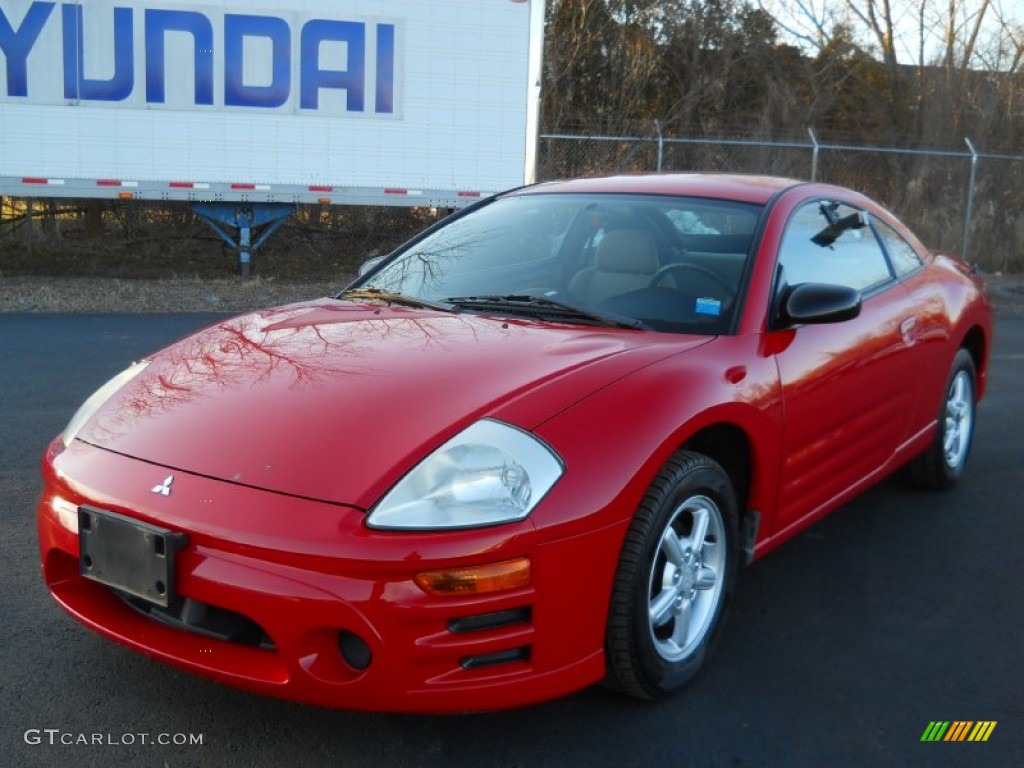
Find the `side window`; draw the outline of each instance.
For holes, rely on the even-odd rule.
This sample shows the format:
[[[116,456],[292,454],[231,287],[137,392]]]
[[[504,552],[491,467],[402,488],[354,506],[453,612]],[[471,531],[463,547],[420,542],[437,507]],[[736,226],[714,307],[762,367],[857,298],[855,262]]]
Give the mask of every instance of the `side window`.
[[[923,263],[919,255],[909,243],[893,228],[881,220],[876,218],[873,222],[898,276],[903,276],[919,268]]]
[[[779,261],[783,268],[785,281],[789,286],[804,283],[821,283],[842,285],[859,290],[868,289],[892,279],[892,275],[882,250],[870,227],[866,225],[866,214],[850,206],[826,201],[817,201],[804,205],[796,211],[788,223],[780,246]]]

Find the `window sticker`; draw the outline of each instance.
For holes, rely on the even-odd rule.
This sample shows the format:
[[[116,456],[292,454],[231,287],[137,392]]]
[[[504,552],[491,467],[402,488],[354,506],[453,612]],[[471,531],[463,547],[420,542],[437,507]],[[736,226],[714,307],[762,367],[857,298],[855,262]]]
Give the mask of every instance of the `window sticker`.
[[[696,313],[701,314],[716,316],[720,315],[721,309],[721,301],[713,298],[704,297],[696,299]]]

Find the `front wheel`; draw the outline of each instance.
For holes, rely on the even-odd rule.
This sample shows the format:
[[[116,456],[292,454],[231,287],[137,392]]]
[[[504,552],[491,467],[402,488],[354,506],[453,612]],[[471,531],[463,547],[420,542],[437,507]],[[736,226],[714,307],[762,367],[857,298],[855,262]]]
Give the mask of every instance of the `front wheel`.
[[[702,454],[680,451],[669,460],[653,481],[635,515],[623,545],[615,579],[606,634],[607,682],[613,687],[640,698],[656,699],[688,682],[699,672],[718,633],[735,584],[738,559],[738,517],[736,497],[730,479],[718,464]]]
[[[976,373],[973,359],[967,350],[960,349],[955,358],[947,383],[945,393],[938,417],[938,424],[935,436],[929,447],[906,466],[905,476],[914,485],[925,489],[944,490],[953,487],[963,473],[972,443],[976,408]]]

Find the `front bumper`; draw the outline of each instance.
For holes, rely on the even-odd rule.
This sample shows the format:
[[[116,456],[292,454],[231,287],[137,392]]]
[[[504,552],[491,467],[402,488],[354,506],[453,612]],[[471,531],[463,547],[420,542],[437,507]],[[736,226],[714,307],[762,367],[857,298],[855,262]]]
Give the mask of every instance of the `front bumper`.
[[[371,531],[364,526],[362,510],[273,493],[177,471],[170,498],[150,492],[171,470],[76,442],[66,450],[56,441],[44,456],[44,489],[37,512],[43,574],[53,596],[73,617],[100,634],[161,661],[242,688],[312,704],[368,710],[436,712],[502,709],[560,696],[599,680],[604,675],[603,636],[612,578],[625,524],[542,544],[530,522],[471,531],[419,534]],[[67,511],[85,503],[185,533],[190,541],[177,557],[176,592],[196,611],[239,619],[246,631],[213,633],[202,625],[144,614],[111,589],[79,575],[77,519]],[[526,587],[477,596],[438,597],[423,592],[412,579],[418,571],[490,563],[529,556],[533,581]]]

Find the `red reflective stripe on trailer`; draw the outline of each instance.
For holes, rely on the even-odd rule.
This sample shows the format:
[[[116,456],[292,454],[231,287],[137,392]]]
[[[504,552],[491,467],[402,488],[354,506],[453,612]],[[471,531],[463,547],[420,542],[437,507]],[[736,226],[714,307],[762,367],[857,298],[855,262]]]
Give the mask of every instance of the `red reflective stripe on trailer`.
[[[122,186],[122,182],[118,180],[101,179],[96,181],[96,186],[107,187],[118,187]]]
[[[309,186],[307,191],[314,192],[333,192],[333,187],[329,186]]]
[[[168,185],[171,188],[181,188],[190,189],[194,188],[194,182],[169,182]]]
[[[408,190],[401,188],[385,188],[384,191],[385,194],[396,195],[404,195],[408,194]]]
[[[231,185],[231,189],[244,190],[255,190],[257,185],[253,184],[247,184],[233,183]]]
[[[460,191],[457,193],[458,197],[471,198],[476,198],[481,196],[481,192],[471,191]]]
[[[24,177],[21,181],[25,184],[49,184],[48,179],[44,178],[30,177]]]

